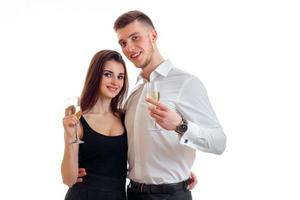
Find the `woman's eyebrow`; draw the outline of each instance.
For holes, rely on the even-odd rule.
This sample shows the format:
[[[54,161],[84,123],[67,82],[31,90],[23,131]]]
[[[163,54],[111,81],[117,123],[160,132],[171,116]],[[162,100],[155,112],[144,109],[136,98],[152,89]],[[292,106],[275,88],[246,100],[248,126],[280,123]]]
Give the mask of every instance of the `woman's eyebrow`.
[[[115,73],[109,70],[104,70],[104,72],[108,72],[113,74]],[[125,75],[125,73],[121,72],[123,73],[119,73],[118,75]]]

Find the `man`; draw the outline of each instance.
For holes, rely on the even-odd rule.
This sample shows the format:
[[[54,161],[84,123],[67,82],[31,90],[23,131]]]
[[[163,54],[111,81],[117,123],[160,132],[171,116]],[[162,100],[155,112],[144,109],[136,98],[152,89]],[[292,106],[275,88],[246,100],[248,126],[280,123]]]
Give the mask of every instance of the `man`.
[[[172,200],[183,199],[191,199],[190,191],[186,189],[186,181],[189,177],[190,171],[195,158],[195,150],[198,149],[203,151],[217,154],[221,154],[225,149],[226,137],[209,102],[205,89],[202,84],[196,77],[176,69],[169,60],[165,60],[160,53],[156,44],[157,36],[154,26],[149,17],[140,11],[130,11],[120,16],[115,22],[114,27],[118,37],[120,45],[124,54],[136,67],[141,69],[141,73],[139,79],[143,81],[130,96],[126,104],[126,112],[125,123],[128,134],[128,143],[129,177],[131,181],[128,190],[128,196],[129,200],[138,199],[161,199],[165,196]],[[160,104],[150,99],[145,100],[147,91],[146,86],[156,84],[160,95]],[[156,105],[148,110],[147,102]]]
[[[126,111],[125,124],[128,136],[128,152],[129,172],[128,176],[130,180],[127,192],[129,200],[164,199],[173,200],[192,199],[191,193],[187,188],[191,168],[195,158],[195,151],[199,150],[216,154],[220,154],[225,150],[226,142],[226,137],[209,102],[206,91],[199,79],[174,67],[170,61],[164,59],[160,53],[156,44],[157,38],[157,33],[152,22],[148,16],[139,11],[130,11],[122,15],[115,21],[114,28],[117,34],[121,48],[124,54],[136,67],[142,69],[138,80],[140,82],[131,94],[128,99],[125,106]],[[147,87],[155,84],[160,94],[160,102],[156,102],[146,97],[147,93]],[[149,103],[155,106],[148,106]]]

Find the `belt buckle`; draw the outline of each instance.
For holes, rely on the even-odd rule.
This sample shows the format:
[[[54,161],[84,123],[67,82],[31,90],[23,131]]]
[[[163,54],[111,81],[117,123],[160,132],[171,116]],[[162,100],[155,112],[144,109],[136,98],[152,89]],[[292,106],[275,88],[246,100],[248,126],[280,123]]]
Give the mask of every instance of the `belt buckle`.
[[[142,194],[143,190],[144,184],[142,183],[140,186],[140,191]]]
[[[133,191],[139,191],[139,185],[134,183],[130,183],[130,186]]]

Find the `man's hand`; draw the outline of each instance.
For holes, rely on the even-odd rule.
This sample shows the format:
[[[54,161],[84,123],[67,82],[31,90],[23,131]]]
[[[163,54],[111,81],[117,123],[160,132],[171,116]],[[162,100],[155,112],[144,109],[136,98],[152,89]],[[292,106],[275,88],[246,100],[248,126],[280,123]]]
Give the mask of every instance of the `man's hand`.
[[[149,103],[153,104],[155,106],[149,106],[150,116],[154,118],[156,122],[157,123],[163,128],[167,130],[175,130],[182,120],[182,117],[175,111],[169,108],[161,103],[155,101],[149,98],[146,98],[146,101]]]
[[[83,181],[83,177],[87,175],[87,172],[86,174],[85,168],[79,168],[78,171],[78,175],[76,183],[77,182],[82,182]]]

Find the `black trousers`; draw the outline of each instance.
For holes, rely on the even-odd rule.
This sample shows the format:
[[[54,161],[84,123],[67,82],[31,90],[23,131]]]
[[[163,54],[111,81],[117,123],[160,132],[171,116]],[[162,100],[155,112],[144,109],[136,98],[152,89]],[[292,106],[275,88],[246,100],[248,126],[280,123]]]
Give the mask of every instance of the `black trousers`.
[[[160,187],[153,187],[155,188],[150,187],[150,189],[144,186],[145,190],[141,187],[133,187],[131,183],[127,188],[127,200],[192,200],[192,196],[190,191],[185,188],[182,188],[174,190],[169,190],[165,187],[164,191],[160,192]]]

